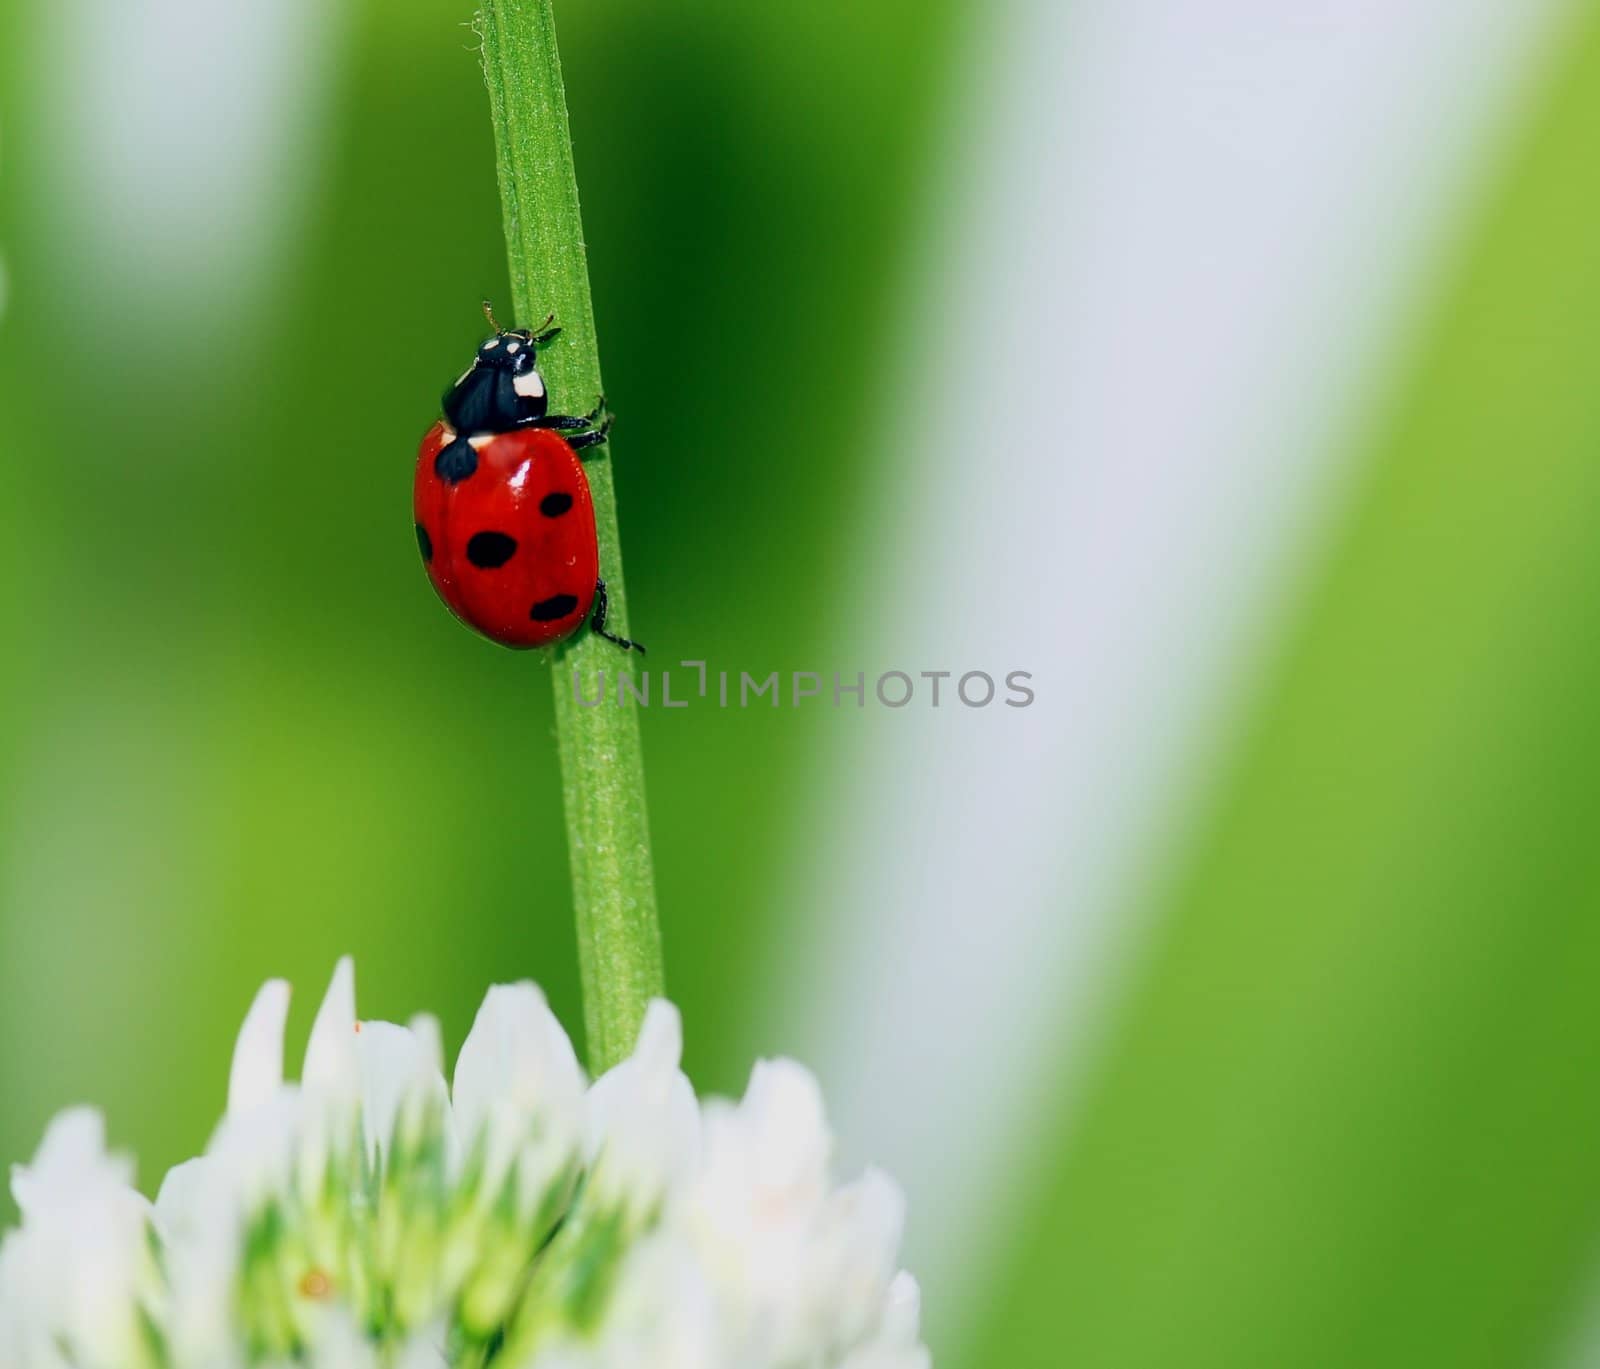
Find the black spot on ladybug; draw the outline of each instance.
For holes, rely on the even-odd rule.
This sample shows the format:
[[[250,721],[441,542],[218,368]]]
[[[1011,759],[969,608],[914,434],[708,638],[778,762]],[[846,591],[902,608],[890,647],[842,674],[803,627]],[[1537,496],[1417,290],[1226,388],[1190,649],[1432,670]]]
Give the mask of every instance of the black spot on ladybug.
[[[503,566],[516,553],[518,545],[513,537],[498,531],[483,531],[473,535],[468,541],[466,551],[468,560],[475,566],[486,569],[493,569]]]
[[[431,563],[433,556],[433,547],[430,536],[422,525],[419,523],[414,526],[421,556],[425,563]]]
[[[468,440],[462,437],[458,437],[440,450],[435,459],[434,467],[437,475],[450,484],[456,484],[469,478],[477,469],[478,459],[476,450]]]
[[[555,518],[567,513],[573,505],[573,499],[571,495],[563,492],[552,492],[543,497],[539,504],[540,512],[546,517]]]
[[[530,618],[535,621],[545,622],[557,620],[567,616],[576,609],[578,602],[577,598],[570,594],[557,594],[534,604],[530,613]]]

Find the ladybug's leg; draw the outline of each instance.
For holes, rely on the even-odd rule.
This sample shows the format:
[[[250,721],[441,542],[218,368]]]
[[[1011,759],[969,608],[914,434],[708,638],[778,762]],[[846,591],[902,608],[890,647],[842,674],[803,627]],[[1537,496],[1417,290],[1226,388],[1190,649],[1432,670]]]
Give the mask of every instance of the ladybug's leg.
[[[635,650],[644,655],[646,648],[640,643],[606,632],[605,625],[608,607],[608,596],[606,584],[603,579],[597,579],[593,613],[591,617],[591,628],[599,636],[615,644],[624,650]]]
[[[615,416],[608,415],[600,426],[590,431],[581,433],[569,439],[569,444],[576,452],[606,443]]]
[[[560,431],[575,431],[591,427],[604,415],[608,415],[605,398],[602,394],[597,399],[596,405],[587,415],[579,416],[546,414],[533,420],[528,426],[548,428]]]

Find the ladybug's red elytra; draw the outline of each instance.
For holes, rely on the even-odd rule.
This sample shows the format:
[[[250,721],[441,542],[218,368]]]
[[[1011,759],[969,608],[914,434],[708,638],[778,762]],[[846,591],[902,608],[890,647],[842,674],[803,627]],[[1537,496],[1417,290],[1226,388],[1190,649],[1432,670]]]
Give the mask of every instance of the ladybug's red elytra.
[[[414,485],[415,534],[429,578],[446,605],[466,624],[498,643],[515,648],[543,647],[567,638],[588,621],[594,632],[626,650],[644,651],[644,646],[606,631],[607,594],[599,571],[596,527],[589,485],[578,452],[604,444],[612,422],[603,398],[587,416],[549,415],[546,388],[537,367],[537,351],[560,333],[548,317],[540,330],[500,329],[486,300],[483,307],[493,334],[443,399],[444,418],[428,430],[419,449]]]

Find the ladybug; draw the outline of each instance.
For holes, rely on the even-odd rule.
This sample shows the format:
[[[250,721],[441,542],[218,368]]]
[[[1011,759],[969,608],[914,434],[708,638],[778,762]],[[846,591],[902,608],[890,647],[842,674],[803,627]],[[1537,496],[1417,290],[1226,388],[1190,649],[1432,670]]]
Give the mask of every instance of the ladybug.
[[[494,335],[481,345],[470,367],[443,397],[444,418],[427,431],[420,447],[414,482],[415,531],[421,556],[435,590],[458,618],[490,639],[512,648],[542,647],[568,638],[587,621],[594,632],[624,649],[644,652],[644,646],[606,631],[607,592],[600,574],[593,500],[578,452],[604,445],[613,421],[602,398],[587,416],[549,415],[546,387],[537,366],[537,352],[561,332],[547,317],[540,330],[499,328],[487,300],[482,307]]]

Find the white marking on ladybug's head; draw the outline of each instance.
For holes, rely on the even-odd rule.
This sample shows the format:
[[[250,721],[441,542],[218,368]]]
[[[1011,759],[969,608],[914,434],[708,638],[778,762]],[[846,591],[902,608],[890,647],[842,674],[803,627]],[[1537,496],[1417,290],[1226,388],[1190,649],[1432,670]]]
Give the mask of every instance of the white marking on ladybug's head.
[[[481,451],[494,440],[497,434],[491,433],[487,434],[478,434],[470,435],[467,440],[474,450]]]
[[[513,340],[506,343],[506,351],[510,354],[514,355],[521,349],[521,342]]]
[[[489,353],[497,349],[500,345],[500,338],[497,336],[486,341],[480,348],[480,352],[485,353]]]
[[[541,397],[545,392],[545,387],[540,374],[537,370],[530,370],[524,373],[513,377],[513,388],[518,395],[525,398]]]

